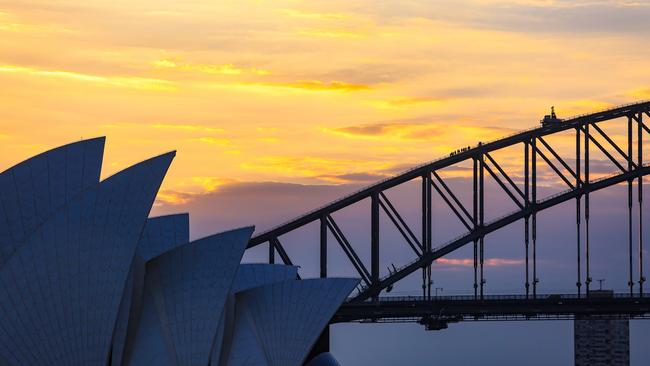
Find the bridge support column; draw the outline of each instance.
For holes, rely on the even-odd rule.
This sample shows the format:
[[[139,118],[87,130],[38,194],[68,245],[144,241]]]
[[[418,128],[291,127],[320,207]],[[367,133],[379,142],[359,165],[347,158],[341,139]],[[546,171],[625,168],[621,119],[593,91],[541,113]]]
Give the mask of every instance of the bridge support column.
[[[533,265],[532,263],[533,279],[533,298],[536,298],[537,292],[537,285],[538,281],[536,269],[536,246],[537,232],[536,228],[537,224],[536,215],[537,193],[537,155],[536,138],[533,137],[532,142],[532,174],[531,178],[532,182],[532,206],[533,210],[532,217],[532,257]]]
[[[628,227],[629,273],[629,279],[628,283],[630,296],[632,296],[634,292],[633,285],[634,287],[633,272],[634,274],[633,265],[633,228],[632,224],[633,218],[632,214],[633,206],[633,186],[632,186],[634,178],[630,177],[628,180]],[[632,172],[633,158],[632,124],[632,116],[628,116],[628,147],[627,166],[628,172]]]
[[[483,229],[484,223],[485,202],[484,177],[484,156],[481,152],[479,159],[480,164],[479,177],[479,225],[481,229]],[[480,298],[483,299],[484,295],[484,286],[486,282],[484,276],[484,235],[482,234],[479,240],[479,254],[480,276]]]
[[[600,319],[592,317],[593,318],[576,318],[574,321],[574,358],[576,366],[590,366],[597,365],[620,366],[629,366],[629,320],[625,319]]]
[[[431,189],[432,185],[432,181],[431,174],[427,172],[427,219],[427,252],[431,254],[432,248],[432,193]],[[427,266],[427,296],[430,301],[431,297],[431,288],[432,284],[431,273],[431,268],[432,264],[430,262]]]
[[[473,160],[473,221],[474,231],[478,228],[478,166],[478,161],[475,157]],[[474,239],[473,244],[473,258],[474,278],[474,282],[473,286],[474,290],[474,294],[475,300],[478,296],[478,241]]]
[[[576,316],[574,323],[574,358],[576,366],[590,366],[597,365],[620,366],[629,366],[629,320],[624,318],[616,319],[609,317],[600,317],[596,315],[590,316]],[[605,297],[609,298],[613,297],[613,291],[599,290],[595,290],[590,293],[590,298],[596,298]]]
[[[643,198],[643,176],[641,170],[643,166],[643,114],[639,113],[637,120],[637,149],[638,149],[637,153],[638,187],[638,204],[639,214],[638,237],[639,274],[639,294],[641,298],[643,295],[643,285],[645,281],[643,273]]]
[[[589,172],[590,168],[589,159],[589,124],[586,124],[584,130],[584,170],[585,178],[584,176],[585,196],[585,257],[586,277],[585,282],[586,290],[586,296],[589,297],[590,293],[590,284],[592,280],[590,274],[590,262],[589,251],[590,247],[589,222],[589,201],[590,179]]]
[[[432,248],[432,198],[432,193],[431,189],[432,185],[431,174],[428,172],[422,175],[422,190],[421,194],[422,202],[422,239],[423,253],[430,253]],[[423,297],[430,298],[431,296],[431,264],[422,267],[422,285]]]
[[[274,264],[275,262],[275,250],[274,246],[273,241],[269,241],[268,244],[268,260],[269,264]]]
[[[378,193],[374,192],[371,196],[371,285],[378,285],[379,281],[379,202]],[[374,300],[378,300],[379,293],[378,293]]]
[[[525,261],[525,288],[526,298],[530,297],[529,296],[530,281],[529,280],[529,248],[530,232],[529,234],[530,224],[529,220],[531,215],[527,214],[524,218],[524,229]],[[525,142],[524,157],[524,188],[525,208],[530,210],[530,180],[529,173],[530,168],[529,155],[530,146],[528,142]]]
[[[581,224],[581,195],[576,196],[576,229],[577,267],[577,280],[576,282],[578,299],[581,297]],[[575,140],[576,148],[576,189],[580,189],[582,187],[581,176],[581,150],[580,129],[576,127],[576,142]]]
[[[326,216],[323,215],[320,219],[320,278],[327,278],[327,225]]]

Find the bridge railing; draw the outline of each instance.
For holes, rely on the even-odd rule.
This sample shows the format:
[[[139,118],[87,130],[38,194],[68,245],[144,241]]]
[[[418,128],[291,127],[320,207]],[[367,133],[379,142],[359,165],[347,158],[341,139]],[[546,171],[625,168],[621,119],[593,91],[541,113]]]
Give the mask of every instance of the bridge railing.
[[[379,297],[379,302],[402,302],[425,301],[475,301],[478,299],[473,295],[459,295],[432,296],[429,298],[422,296],[389,296]],[[537,294],[535,300],[551,300],[574,299],[586,299],[585,293],[580,296],[574,293],[572,294]],[[495,300],[533,300],[533,296],[506,294],[499,294],[495,295],[484,295],[482,300],[486,301]],[[645,293],[641,295],[637,294],[631,295],[628,293],[612,293],[613,298],[629,299],[650,298],[650,294]],[[595,295],[591,298],[608,298],[601,296],[597,297]],[[364,302],[372,302],[372,299],[368,299]]]
[[[623,108],[640,104],[649,103],[650,103],[650,99],[646,99],[648,100],[642,100],[630,103],[623,104],[609,107],[607,108],[603,108],[594,112],[590,112],[571,116],[565,119],[566,120],[573,120],[595,114],[599,114],[610,110]]]

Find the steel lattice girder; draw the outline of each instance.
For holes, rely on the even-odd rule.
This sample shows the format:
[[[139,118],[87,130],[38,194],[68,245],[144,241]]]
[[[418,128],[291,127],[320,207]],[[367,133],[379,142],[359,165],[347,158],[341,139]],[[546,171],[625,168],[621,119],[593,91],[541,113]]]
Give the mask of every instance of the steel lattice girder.
[[[421,165],[403,173],[370,186],[327,205],[253,237],[249,243],[248,248],[269,242],[282,254],[285,262],[290,261],[279,242],[278,237],[324,217],[328,218],[325,229],[329,228],[334,234],[330,214],[365,199],[373,199],[372,215],[376,216],[380,206],[416,253],[417,259],[408,265],[390,272],[386,278],[378,278],[378,236],[373,234],[372,274],[365,268],[351,246],[349,255],[359,274],[367,283],[354,301],[359,301],[378,296],[380,292],[420,268],[424,269],[437,259],[471,242],[482,241],[484,236],[522,218],[533,217],[533,292],[537,281],[535,277],[535,216],[537,212],[569,200],[587,196],[591,192],[623,182],[638,179],[650,172],[650,167],[640,164],[630,163],[631,154],[625,154],[595,123],[624,117],[633,118],[639,125],[639,129],[650,133],[650,129],[641,120],[642,113],[650,116],[650,102],[641,102],[569,119],[556,125],[539,127],[472,148],[454,155]],[[424,176],[444,199],[465,226],[470,226],[463,215],[467,215],[474,227],[464,236],[435,249],[431,248],[430,240],[425,229],[419,242],[384,194],[385,190]],[[448,188],[435,171],[470,159],[479,164],[473,175],[482,174],[485,169],[518,205],[519,210],[490,223],[483,223],[476,215],[482,215],[483,210],[474,210],[474,215],[469,215],[468,211]],[[621,174],[596,181],[589,182],[587,166],[585,166],[585,179],[581,181],[579,167],[575,173],[542,137],[573,129],[585,135],[585,161],[589,160],[587,140],[592,142],[621,170]],[[488,153],[522,143],[532,148],[532,200],[528,200],[529,188],[526,183],[523,204],[516,196],[523,196],[521,191]],[[535,155],[540,156],[571,189],[541,201],[536,200]],[[628,160],[629,168],[625,169],[589,132],[589,126],[594,126],[596,131],[621,155]],[[569,173],[569,178],[563,174],[537,146],[538,140]],[[487,164],[485,158],[490,162],[513,189],[509,188]],[[458,209],[452,203],[430,176],[436,178]],[[326,245],[321,242],[321,255],[326,253]],[[480,192],[479,206],[483,203],[483,192]],[[428,215],[428,210],[423,205],[423,215]],[[481,246],[480,254],[482,267],[483,250]],[[379,225],[373,225],[373,233]],[[575,185],[569,179],[575,178]],[[327,271],[321,267],[321,274]],[[587,274],[587,287],[590,280]],[[577,136],[576,143],[580,143]],[[481,289],[484,282],[482,278]]]

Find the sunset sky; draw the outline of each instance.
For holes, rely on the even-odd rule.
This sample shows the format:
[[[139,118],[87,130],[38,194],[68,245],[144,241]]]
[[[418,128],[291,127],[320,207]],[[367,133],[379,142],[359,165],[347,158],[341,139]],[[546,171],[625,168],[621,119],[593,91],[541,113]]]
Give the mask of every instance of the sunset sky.
[[[0,1],[0,142],[0,164],[5,167],[45,149],[85,137],[108,136],[106,175],[155,153],[176,148],[179,153],[162,191],[203,193],[233,182],[279,181],[306,184],[332,184],[369,182],[408,164],[433,159],[457,148],[533,126],[554,104],[562,117],[650,97],[647,38],[649,6],[637,1],[332,1]]]
[[[84,138],[107,136],[104,177],[155,154],[177,149],[177,156],[162,187],[154,213],[191,212],[193,237],[251,222],[265,228],[415,164],[448,155],[450,151],[536,126],[553,104],[561,118],[650,98],[650,3],[644,1],[568,0],[312,1],[44,0],[0,0],[0,171],[43,150]],[[505,268],[504,279],[522,260],[505,251],[490,259],[488,266]],[[468,271],[466,252],[438,264]],[[513,151],[500,154],[504,167],[515,167],[521,158]],[[558,151],[571,155],[571,141],[560,136],[553,141]],[[625,142],[623,131],[615,125],[606,128],[616,141]],[[550,192],[559,179],[549,176],[544,186]],[[448,173],[462,185],[462,170]],[[604,216],[602,231],[616,224]],[[594,172],[604,174],[617,169],[610,165]],[[613,201],[611,193],[602,202]]]

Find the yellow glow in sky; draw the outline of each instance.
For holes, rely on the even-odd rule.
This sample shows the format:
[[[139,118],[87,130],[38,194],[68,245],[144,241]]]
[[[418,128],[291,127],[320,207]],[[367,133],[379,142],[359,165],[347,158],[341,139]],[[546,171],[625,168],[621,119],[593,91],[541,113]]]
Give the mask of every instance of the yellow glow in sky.
[[[650,5],[643,2],[617,1],[498,1],[487,0],[383,2],[313,1],[82,1],[0,1],[0,165],[5,168],[46,149],[83,138],[108,136],[104,176],[164,150],[179,150],[162,191],[194,193],[214,190],[231,182],[281,181],[308,184],[354,183],[353,176],[382,177],[406,165],[431,160],[460,148],[534,126],[553,104],[562,117],[650,97],[650,52],[648,48]],[[167,192],[166,201],[183,198]]]

